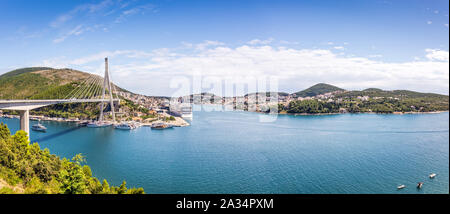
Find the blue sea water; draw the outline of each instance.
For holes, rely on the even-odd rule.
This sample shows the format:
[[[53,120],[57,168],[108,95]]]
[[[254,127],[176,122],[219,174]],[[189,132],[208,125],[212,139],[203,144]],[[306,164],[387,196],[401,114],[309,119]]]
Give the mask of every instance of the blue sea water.
[[[449,113],[392,115],[372,114],[351,114],[308,116],[279,115],[273,122],[261,122],[262,113],[238,112],[196,111],[191,126],[162,130],[153,130],[143,127],[131,131],[117,130],[110,128],[93,129],[89,128],[77,128],[74,123],[42,122],[48,129],[47,133],[31,132],[31,139],[38,142],[42,148],[49,148],[51,153],[69,158],[79,153],[85,155],[94,175],[100,179],[107,179],[110,184],[118,185],[125,179],[129,187],[143,187],[147,193],[348,193],[412,193],[416,194],[429,193],[449,193]],[[19,127],[19,120],[1,118],[0,122],[4,122],[15,132]],[[423,188],[419,190],[415,187],[418,181],[424,182]],[[436,179],[428,179],[429,173],[437,173]],[[395,187],[401,184],[407,185],[405,189],[399,190]]]

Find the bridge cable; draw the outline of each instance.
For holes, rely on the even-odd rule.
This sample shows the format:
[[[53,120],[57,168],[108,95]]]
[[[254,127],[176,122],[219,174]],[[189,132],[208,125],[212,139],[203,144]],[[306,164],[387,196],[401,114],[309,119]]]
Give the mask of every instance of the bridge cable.
[[[86,91],[89,87],[91,83],[91,82],[95,79],[91,76],[89,80],[90,81],[88,81],[84,84],[79,92],[75,98],[78,99],[84,99],[85,93]]]
[[[85,80],[76,86],[76,88],[71,91],[68,95],[63,98],[65,99],[71,99],[75,94],[76,93],[80,90],[81,85],[89,79],[90,78],[86,78]]]
[[[71,99],[78,99],[78,98],[81,94],[82,91],[84,91],[86,84],[91,81],[92,76],[89,76],[89,78],[81,84],[77,92],[73,95]]]
[[[91,97],[89,98],[92,99],[96,99],[97,93],[99,87],[99,83],[101,79],[100,77],[96,77],[96,81],[95,81]]]
[[[95,77],[93,75],[92,78],[89,82],[87,82],[83,90],[80,94],[80,99],[87,99],[85,98],[89,95],[87,94],[91,87],[92,87],[92,83],[95,81]]]
[[[95,82],[94,85],[92,95],[90,99],[96,99],[98,90],[99,79],[101,79],[97,77]]]
[[[93,77],[93,82],[92,80],[88,88],[85,93],[84,97],[86,98],[84,99],[90,99],[92,98],[91,93],[92,89],[95,88],[96,78],[96,76]]]
[[[96,88],[95,94],[95,98],[98,99],[100,96],[102,88],[101,85],[103,78],[99,77],[101,78],[98,78]]]
[[[97,77],[94,77],[94,80],[92,84],[87,93],[87,97],[88,95],[87,99],[92,99],[93,97],[93,93],[94,93],[97,81]]]
[[[95,80],[95,77],[93,77],[90,82],[86,83],[87,84],[84,90],[82,91],[80,95],[80,99],[86,99],[88,95],[90,88],[91,90],[92,84]]]
[[[79,83],[81,84],[77,84],[76,88],[75,88],[68,94],[63,98],[65,99],[69,99],[80,89],[80,85],[84,82]],[[88,78],[84,80],[85,81],[87,81]]]
[[[112,79],[112,75],[110,71],[109,73],[109,79],[111,87],[112,93],[112,99],[114,99],[114,95],[116,95],[116,98],[119,98],[117,94],[117,90],[116,85],[115,85],[113,80]]]

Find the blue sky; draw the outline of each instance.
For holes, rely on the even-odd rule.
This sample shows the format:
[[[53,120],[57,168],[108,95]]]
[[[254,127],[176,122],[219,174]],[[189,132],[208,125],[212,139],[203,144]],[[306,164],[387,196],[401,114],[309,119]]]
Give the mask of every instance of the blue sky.
[[[157,1],[139,0],[98,0],[94,1],[80,0],[67,1],[51,0],[2,0],[0,4],[0,45],[1,49],[0,74],[16,68],[34,66],[70,67],[94,73],[101,73],[102,55],[110,55],[112,68],[119,84],[137,92],[154,95],[170,95],[168,75],[188,75],[197,69],[205,69],[215,75],[235,75],[251,71],[255,74],[275,75],[269,68],[275,69],[279,75],[290,76],[285,80],[280,80],[279,89],[290,92],[302,89],[315,82],[329,82],[351,89],[360,89],[367,85],[390,89],[404,88],[448,94],[448,53],[449,41],[448,14],[449,2],[445,0],[405,0],[291,1],[286,0],[276,1],[248,0],[207,1],[203,0],[186,1],[176,0]],[[227,65],[234,64],[241,65],[238,69],[234,67],[223,70],[224,66],[220,60],[225,60]],[[270,55],[273,63],[261,68],[259,61],[266,62]],[[319,51],[322,58],[301,57]],[[317,60],[328,60],[329,66],[313,64]],[[303,58],[302,64],[307,66],[295,65],[295,56]],[[423,69],[411,74],[405,74],[410,67]],[[380,74],[375,77],[367,73],[371,69]],[[137,80],[133,79],[137,73],[143,78]],[[354,64],[360,57],[366,61]],[[253,64],[242,63],[250,58]],[[421,81],[424,75],[429,77],[425,82]],[[286,63],[278,64],[285,59]]]

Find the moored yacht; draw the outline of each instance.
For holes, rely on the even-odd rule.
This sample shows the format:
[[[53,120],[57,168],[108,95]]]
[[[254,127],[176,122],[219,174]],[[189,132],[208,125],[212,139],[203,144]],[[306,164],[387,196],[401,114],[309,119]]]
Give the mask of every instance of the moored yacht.
[[[405,185],[400,185],[396,188],[398,189],[402,189],[406,187]]]
[[[137,127],[137,125],[133,123],[128,123],[124,122],[116,125],[113,126],[117,129],[128,130],[136,129]]]
[[[41,124],[39,123],[37,124],[36,124],[32,126],[32,130],[37,131],[46,132],[47,128]]]
[[[92,128],[99,128],[108,127],[112,125],[112,123],[104,121],[94,121],[96,122],[91,122],[87,124],[87,127]]]
[[[429,178],[435,178],[436,174],[434,173],[433,173],[429,175]]]

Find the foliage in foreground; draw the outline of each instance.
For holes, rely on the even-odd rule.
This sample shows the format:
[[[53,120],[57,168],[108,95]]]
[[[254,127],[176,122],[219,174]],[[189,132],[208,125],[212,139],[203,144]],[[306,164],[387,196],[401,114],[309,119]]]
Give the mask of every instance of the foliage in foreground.
[[[30,144],[26,133],[22,131],[18,131],[15,135],[11,135],[7,126],[2,123],[0,125],[0,180],[4,180],[9,186],[0,188],[0,194],[22,193],[29,194],[144,194],[144,190],[140,188],[127,189],[125,180],[119,187],[114,186],[110,186],[106,180],[101,183],[97,178],[93,177],[90,167],[86,165],[82,165],[85,160],[80,154],[75,156],[72,160],[62,159],[55,155],[50,153],[48,149],[41,150],[38,143]]]

